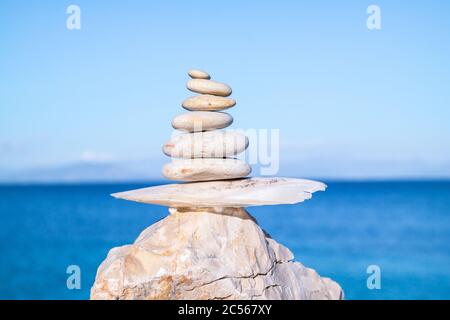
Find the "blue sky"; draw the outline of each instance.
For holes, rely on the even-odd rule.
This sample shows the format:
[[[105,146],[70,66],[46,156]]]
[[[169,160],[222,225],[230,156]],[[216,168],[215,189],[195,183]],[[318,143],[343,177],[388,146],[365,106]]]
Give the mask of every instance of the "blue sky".
[[[450,177],[450,3],[446,1],[347,1],[343,4],[333,1],[27,1],[0,1],[0,171],[58,167],[79,162],[110,162],[131,164],[156,177],[167,158],[161,153],[161,146],[172,133],[171,118],[182,111],[179,103],[190,94],[185,88],[187,68],[196,67],[209,71],[214,79],[230,84],[238,104],[230,112],[235,120],[232,128],[280,128],[280,174],[297,176],[343,178]],[[368,30],[366,7],[374,3],[381,8],[382,30]],[[72,3],[81,7],[81,30],[68,30],[66,9]]]

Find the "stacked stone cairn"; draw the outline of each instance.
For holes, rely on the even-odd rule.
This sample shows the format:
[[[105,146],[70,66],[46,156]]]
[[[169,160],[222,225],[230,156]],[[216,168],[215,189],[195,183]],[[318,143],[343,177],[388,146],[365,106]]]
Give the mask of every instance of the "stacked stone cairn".
[[[343,291],[337,283],[328,278],[319,276],[317,272],[295,261],[291,251],[271,238],[247,211],[247,207],[299,203],[311,198],[314,192],[326,190],[326,185],[317,181],[283,177],[246,177],[251,171],[249,164],[234,158],[248,147],[248,139],[244,135],[226,128],[232,123],[233,117],[222,111],[234,107],[235,101],[229,97],[232,91],[228,85],[211,80],[208,73],[198,70],[190,70],[187,88],[198,94],[183,101],[182,106],[189,111],[173,118],[172,125],[178,132],[163,147],[163,152],[173,160],[164,166],[163,173],[169,179],[189,182],[165,184],[111,194],[115,198],[168,207],[169,215],[145,229],[133,244],[113,248],[98,269],[96,279],[91,290],[91,299],[188,299],[209,299],[213,300],[232,299],[344,299]],[[284,214],[282,209],[272,214]]]
[[[212,80],[208,73],[200,70],[192,69],[187,72],[191,79],[187,81],[187,89],[198,94],[190,97],[182,102],[182,107],[188,111],[174,117],[172,121],[173,128],[182,132],[173,136],[163,147],[163,152],[172,158],[172,162],[165,165],[163,169],[163,174],[167,179],[186,181],[203,181],[233,179],[247,176],[251,171],[251,167],[243,161],[235,158],[240,153],[246,150],[248,146],[248,137],[236,131],[221,130],[233,124],[233,116],[223,111],[236,105],[236,101],[230,98],[232,90],[228,85]]]

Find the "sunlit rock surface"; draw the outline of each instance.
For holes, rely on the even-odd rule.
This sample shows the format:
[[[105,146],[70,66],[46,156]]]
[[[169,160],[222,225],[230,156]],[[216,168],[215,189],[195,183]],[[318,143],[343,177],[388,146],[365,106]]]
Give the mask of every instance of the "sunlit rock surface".
[[[287,248],[278,243],[262,230],[253,218],[243,208],[180,208],[176,209],[172,208],[170,215],[144,230],[133,244],[112,249],[98,270],[95,282],[91,290],[91,299],[343,299],[343,293],[339,285],[330,279],[321,277],[313,270],[293,261],[293,255]]]
[[[326,190],[326,185],[320,182],[311,180],[276,177],[254,177],[241,179],[170,184],[139,189],[112,194],[116,198],[145,203],[163,205],[171,207],[243,207],[267,205],[288,204],[292,204],[302,202],[311,198],[313,192],[322,191]]]

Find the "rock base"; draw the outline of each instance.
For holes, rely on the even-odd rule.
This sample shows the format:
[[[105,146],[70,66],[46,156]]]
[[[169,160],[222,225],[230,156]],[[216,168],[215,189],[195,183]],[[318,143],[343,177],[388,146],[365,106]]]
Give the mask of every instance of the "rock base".
[[[330,279],[321,277],[312,269],[304,267],[301,263],[293,261],[293,255],[288,249],[275,241],[259,227],[254,218],[241,208],[180,208],[169,210],[171,214],[143,231],[134,244],[112,249],[98,270],[95,282],[91,290],[91,299],[343,299],[343,292],[339,285]]]

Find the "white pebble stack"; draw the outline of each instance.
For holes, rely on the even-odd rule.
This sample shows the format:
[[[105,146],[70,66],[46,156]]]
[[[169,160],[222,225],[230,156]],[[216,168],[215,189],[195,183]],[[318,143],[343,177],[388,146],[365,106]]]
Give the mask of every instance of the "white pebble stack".
[[[172,138],[163,146],[163,152],[174,159],[163,167],[163,174],[167,179],[186,181],[203,181],[233,179],[244,177],[251,173],[251,167],[243,161],[233,158],[238,154],[246,150],[248,146],[248,138],[244,135],[237,132],[221,130],[232,124],[234,118],[229,114],[221,111],[232,107],[236,104],[235,100],[227,97],[232,94],[232,89],[226,84],[211,80],[211,76],[207,72],[195,69],[190,69],[187,74],[192,78],[187,83],[187,88],[198,95],[190,97],[182,102],[182,107],[190,111],[176,116],[172,120],[173,128],[184,132]]]

